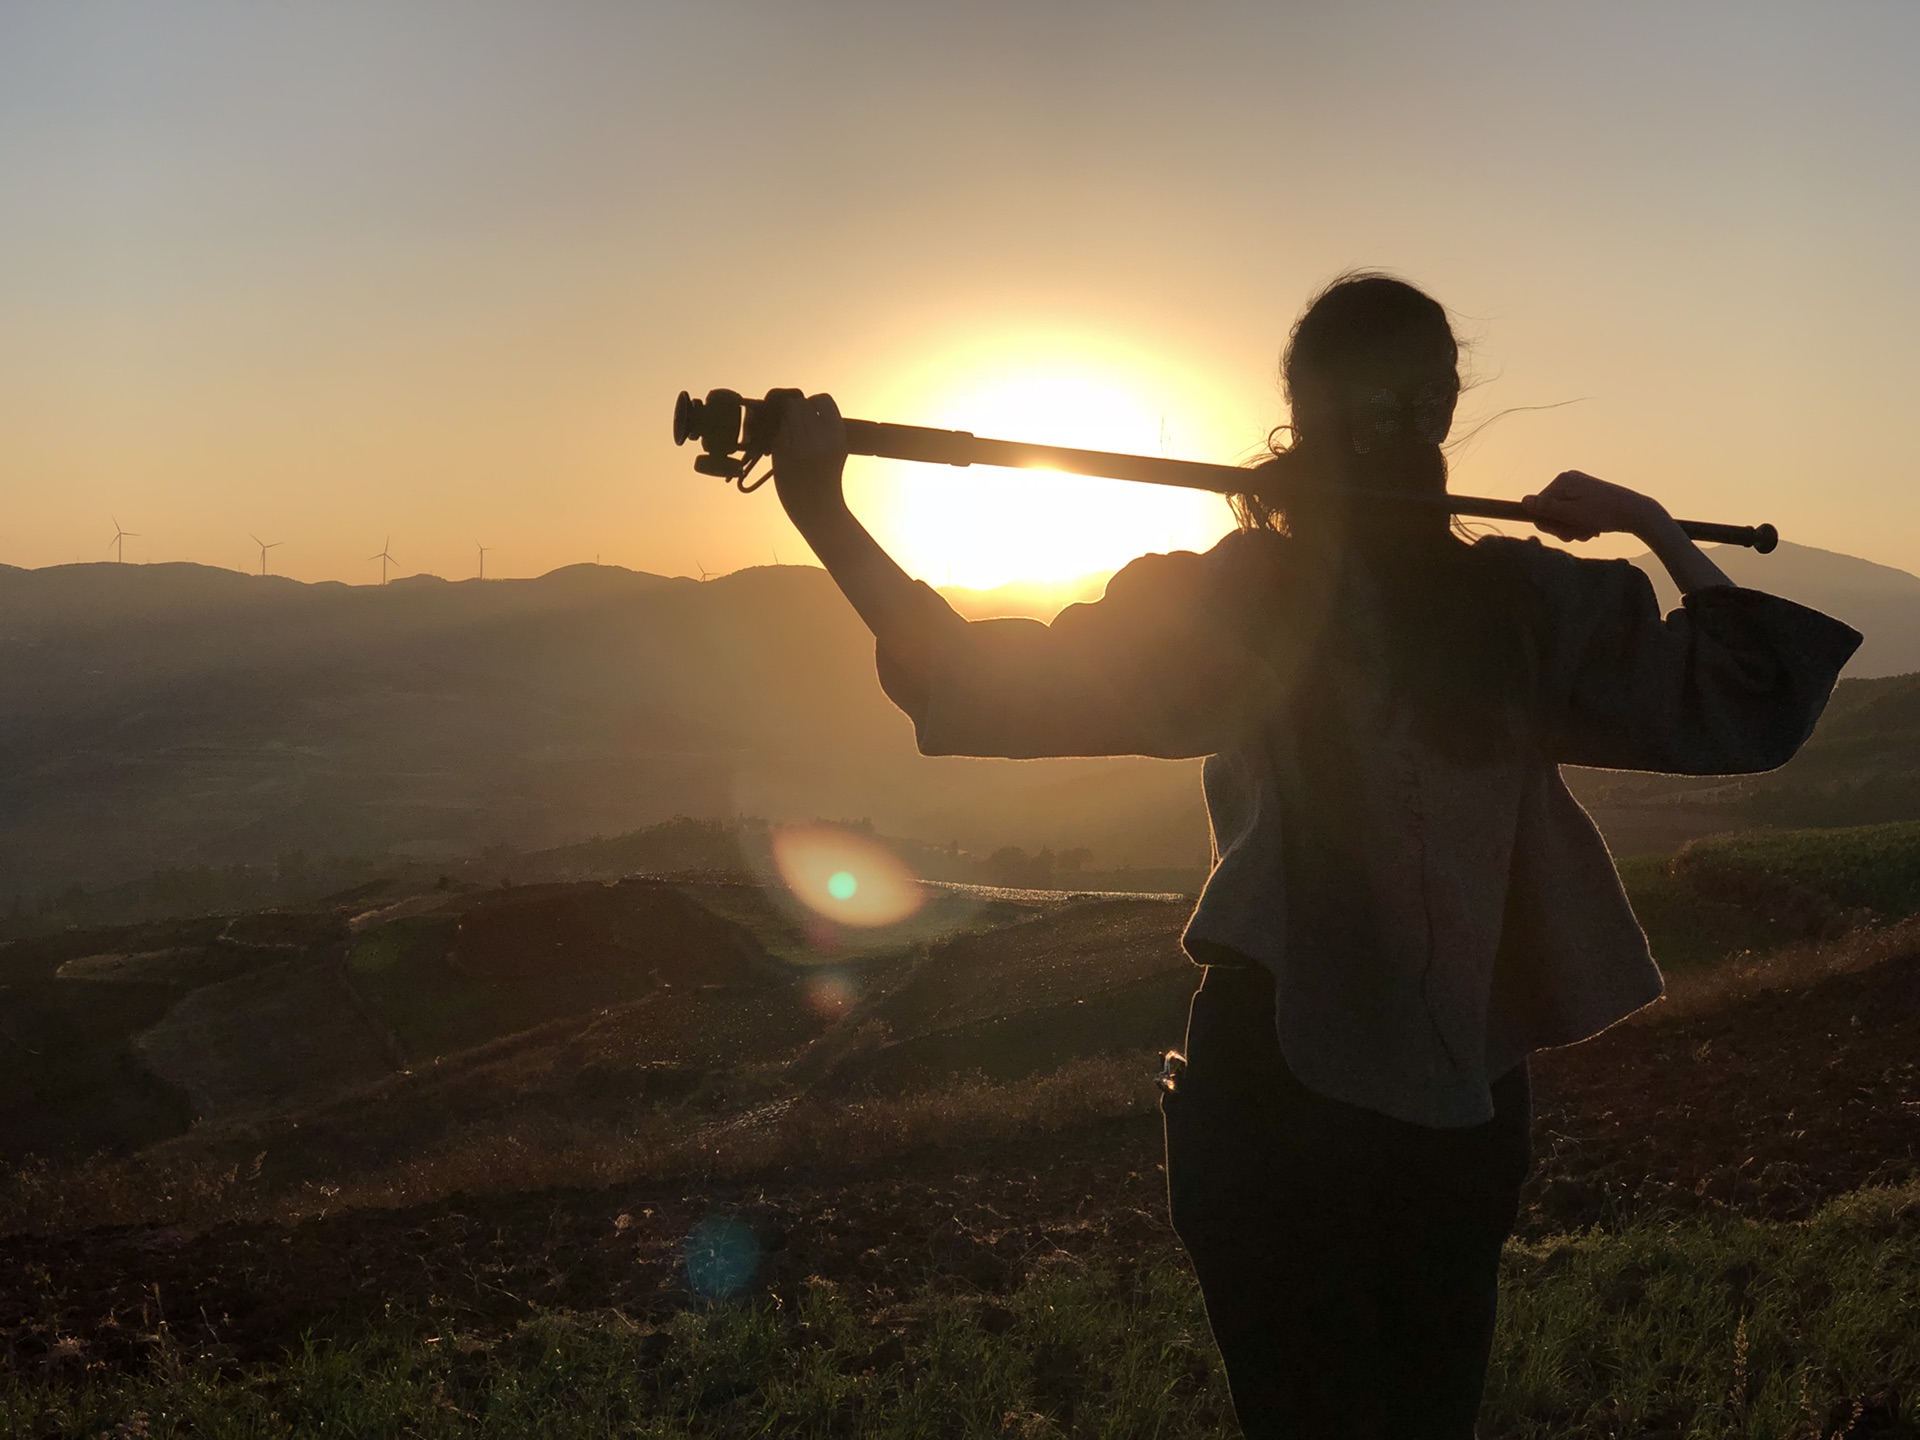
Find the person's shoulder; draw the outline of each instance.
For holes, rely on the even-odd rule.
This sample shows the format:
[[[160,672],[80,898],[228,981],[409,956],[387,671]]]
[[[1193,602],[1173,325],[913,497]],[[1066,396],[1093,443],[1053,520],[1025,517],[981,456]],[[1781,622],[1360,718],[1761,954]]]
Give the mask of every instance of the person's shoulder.
[[[1582,559],[1561,548],[1547,546],[1536,536],[1522,538],[1499,534],[1478,536],[1471,544],[1473,552],[1488,559],[1520,568],[1548,572],[1563,568],[1567,565],[1582,563]]]
[[[1281,559],[1293,542],[1275,531],[1240,527],[1228,533],[1204,552],[1185,550],[1149,553],[1134,559],[1114,574],[1108,585],[1110,594],[1114,587],[1129,588],[1135,584],[1180,583],[1212,584],[1250,571],[1268,568]]]
[[[1547,594],[1569,596],[1602,588],[1614,588],[1646,579],[1643,572],[1629,560],[1582,557],[1556,546],[1548,546],[1538,538],[1486,535],[1473,541],[1473,553],[1519,574]]]
[[[1216,564],[1270,562],[1289,553],[1298,544],[1291,537],[1263,526],[1238,526],[1220,539],[1205,555]]]
[[[1229,533],[1204,552],[1180,550],[1147,554],[1130,561],[1108,580],[1100,605],[1108,614],[1148,608],[1161,614],[1210,613],[1259,585],[1281,564],[1291,542],[1274,531],[1241,529]]]

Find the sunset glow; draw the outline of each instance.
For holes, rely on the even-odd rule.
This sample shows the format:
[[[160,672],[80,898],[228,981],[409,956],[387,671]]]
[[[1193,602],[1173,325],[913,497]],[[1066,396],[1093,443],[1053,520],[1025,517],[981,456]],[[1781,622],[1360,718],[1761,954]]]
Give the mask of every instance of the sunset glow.
[[[1377,264],[1409,277],[1452,307],[1469,352],[1463,425],[1516,409],[1455,456],[1458,489],[1517,498],[1571,465],[1649,491],[1679,514],[1771,520],[1788,539],[1909,568],[1920,551],[1920,508],[1898,416],[1909,403],[1920,290],[1906,252],[1920,202],[1908,184],[1920,122],[1915,6],[1687,8],[1486,6],[1284,7],[1025,7],[769,7],[662,5],[453,6],[13,6],[0,13],[0,314],[0,471],[9,483],[0,565],[195,562],[257,575],[264,540],[277,576],[358,584],[424,573],[492,582],[593,562],[682,577],[814,561],[770,491],[746,501],[672,445],[666,415],[680,389],[829,389],[857,416],[1237,464],[1283,416],[1275,363],[1303,304],[1338,272]],[[1109,571],[1143,551],[1205,544],[1227,524],[1217,499],[1104,482],[858,462],[849,473],[857,510],[918,577],[976,587]]]
[[[985,467],[958,469],[855,459],[848,474],[854,504],[909,571],[934,583],[987,588],[1015,581],[1057,581],[1118,568],[1144,552],[1206,547],[1232,524],[1226,506],[1217,495],[1042,471],[1011,471]],[[1194,459],[1230,459],[1257,427],[1248,417],[1225,417],[1198,376],[1160,358],[1131,351],[1110,337],[1061,334],[987,335],[943,354],[904,384],[883,418],[969,431],[981,437]]]

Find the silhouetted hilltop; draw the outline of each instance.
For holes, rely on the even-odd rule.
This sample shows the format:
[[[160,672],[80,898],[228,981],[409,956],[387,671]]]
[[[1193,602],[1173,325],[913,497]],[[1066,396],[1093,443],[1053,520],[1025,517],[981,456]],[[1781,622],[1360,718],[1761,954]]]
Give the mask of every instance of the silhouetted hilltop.
[[[89,565],[0,571],[0,901],[74,883],[102,884],[174,866],[268,863],[288,853],[454,856],[501,844],[523,849],[630,830],[672,816],[871,817],[883,830],[972,846],[1091,847],[1102,864],[1195,865],[1206,853],[1194,768],[1147,761],[981,762],[919,758],[907,723],[878,690],[868,633],[819,569],[758,567],[705,583],[583,564],[530,580],[399,579],[386,587],[309,584],[194,565]]]
[[[1004,846],[1092,851],[1089,868],[1199,866],[1207,854],[1196,765],[1141,760],[1014,762],[922,759],[906,722],[878,690],[868,634],[821,570],[760,566],[704,583],[587,564],[528,580],[399,579],[384,587],[304,583],[201,566],[98,564],[0,570],[0,903],[171,870],[342,855],[438,859],[504,846],[523,851],[632,831],[670,817],[871,818],[883,833],[990,853]],[[1622,853],[1653,853],[1700,834],[1761,824],[1847,824],[1920,817],[1920,680],[1848,680],[1806,753],[1778,774],[1733,782],[1580,774],[1575,786]],[[1847,618],[1869,637],[1850,674],[1920,668],[1920,576],[1806,547],[1783,545],[1774,556],[1715,551],[1734,576]],[[1001,591],[960,596],[971,611],[1040,611],[1070,595]]]

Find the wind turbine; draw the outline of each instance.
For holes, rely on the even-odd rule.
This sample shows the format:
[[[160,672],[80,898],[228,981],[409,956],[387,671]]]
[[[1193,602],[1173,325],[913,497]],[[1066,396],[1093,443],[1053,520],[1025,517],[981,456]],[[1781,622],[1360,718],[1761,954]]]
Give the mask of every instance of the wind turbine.
[[[257,536],[249,532],[250,537],[260,548],[260,559],[261,563],[260,574],[264,577],[267,573],[267,552],[273,548],[277,548],[286,542],[261,542]]]
[[[119,525],[117,519],[113,519],[116,534],[109,543],[111,547],[116,549],[116,563],[124,563],[124,547],[123,543],[125,538],[139,538],[139,532],[125,532]]]
[[[703,583],[712,578],[710,572],[708,572],[700,562],[696,561],[696,567],[700,573],[700,579]]]
[[[390,554],[390,535],[383,545],[383,550],[367,558],[371,560],[379,559],[382,563],[382,586],[387,585],[388,565],[394,561]]]
[[[478,578],[483,581],[485,577],[485,557],[491,547],[486,547],[476,542],[476,547],[479,557],[479,571]]]

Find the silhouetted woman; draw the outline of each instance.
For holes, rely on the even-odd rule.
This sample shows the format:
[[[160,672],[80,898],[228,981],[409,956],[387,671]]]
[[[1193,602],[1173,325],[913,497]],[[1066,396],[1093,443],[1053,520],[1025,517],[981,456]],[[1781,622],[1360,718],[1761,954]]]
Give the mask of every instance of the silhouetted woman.
[[[1671,574],[1685,605],[1663,619],[1645,575],[1624,561],[1583,560],[1534,540],[1457,538],[1439,510],[1342,501],[1304,486],[1284,508],[1257,484],[1268,475],[1437,494],[1446,488],[1445,441],[1459,389],[1456,342],[1441,305],[1395,278],[1362,273],[1332,284],[1301,316],[1284,355],[1292,438],[1234,503],[1242,526],[1207,553],[1144,556],[1119,572],[1099,603],[1069,607],[1050,625],[1015,619],[968,623],[894,564],[845,508],[840,488],[845,439],[831,398],[791,399],[773,458],[784,507],[876,636],[881,680],[930,755],[1202,757],[1216,862],[1183,942],[1204,973],[1164,1103],[1171,1218],[1195,1265],[1242,1427],[1251,1436],[1470,1437],[1491,1349],[1498,1260],[1530,1162],[1527,1054],[1584,1039],[1659,996],[1662,983],[1600,836],[1560,779],[1560,764],[1684,773],[1756,772],[1783,764],[1807,736],[1859,635],[1792,602],[1734,586],[1650,497],[1571,471],[1527,501],[1538,527],[1568,541],[1619,531],[1641,539]]]

